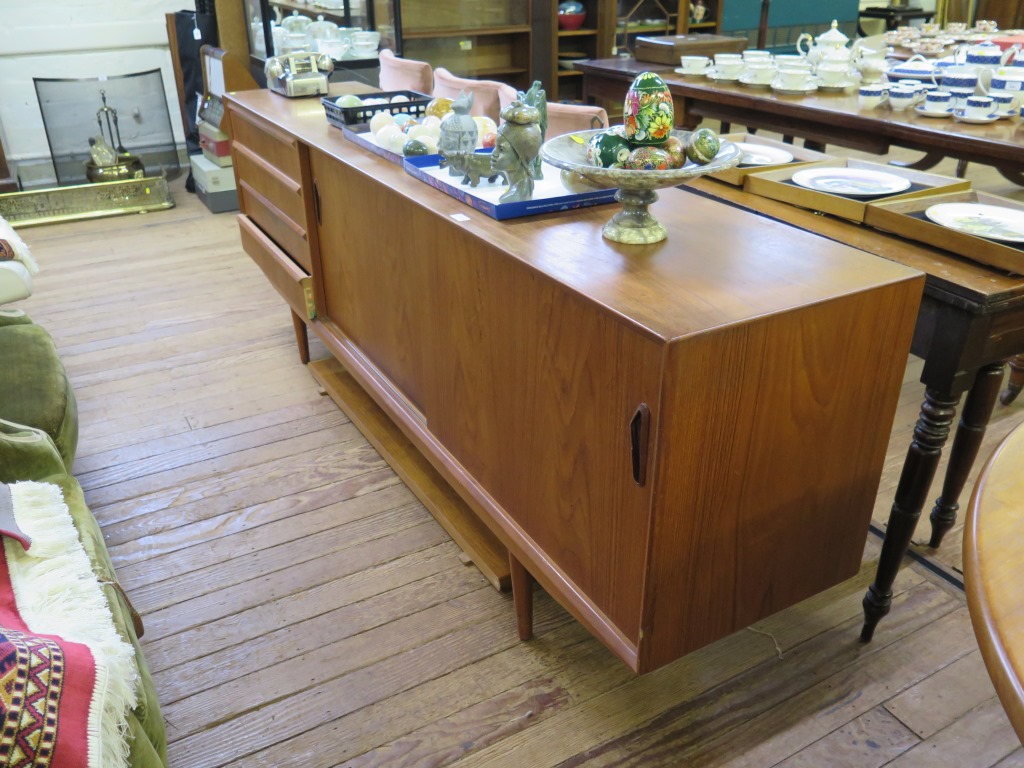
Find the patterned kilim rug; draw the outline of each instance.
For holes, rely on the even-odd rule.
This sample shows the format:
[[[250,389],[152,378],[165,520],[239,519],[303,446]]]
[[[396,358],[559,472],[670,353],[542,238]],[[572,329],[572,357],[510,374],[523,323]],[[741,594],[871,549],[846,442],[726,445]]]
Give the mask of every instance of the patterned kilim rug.
[[[101,588],[94,575],[58,486],[48,484],[19,483],[0,487],[0,524],[4,542],[0,553],[0,766],[14,768],[117,768],[127,765],[126,714],[135,704],[136,669],[132,647],[119,636]]]

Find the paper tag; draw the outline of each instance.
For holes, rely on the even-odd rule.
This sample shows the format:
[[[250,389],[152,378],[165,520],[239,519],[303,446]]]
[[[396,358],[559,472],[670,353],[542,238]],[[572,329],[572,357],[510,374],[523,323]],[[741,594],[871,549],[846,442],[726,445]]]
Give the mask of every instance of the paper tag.
[[[198,41],[202,39],[202,34],[199,28],[195,27],[193,31],[193,35],[194,39]]]
[[[469,221],[470,217],[466,215],[461,213],[451,214],[450,216],[453,220],[461,222]]]

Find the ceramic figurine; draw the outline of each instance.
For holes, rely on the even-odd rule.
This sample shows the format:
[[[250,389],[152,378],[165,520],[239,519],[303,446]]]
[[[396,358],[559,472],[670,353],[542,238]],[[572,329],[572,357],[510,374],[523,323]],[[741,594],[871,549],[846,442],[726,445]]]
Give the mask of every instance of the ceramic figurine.
[[[539,114],[538,124],[541,134],[541,144],[546,140],[547,121],[546,100],[546,92],[543,88],[540,80],[533,82],[528,92],[518,92],[518,98],[524,104],[538,110]],[[533,178],[538,181],[543,178],[541,158],[538,156],[534,161],[532,168]]]
[[[674,108],[671,94],[661,77],[652,72],[644,72],[637,76],[627,92],[624,104],[624,121],[627,139],[634,145],[659,145],[664,143],[670,134],[674,123]]]
[[[501,110],[501,118],[505,121],[499,128],[496,144],[491,156],[491,168],[504,171],[510,188],[500,197],[500,202],[516,202],[532,199],[534,187],[533,164],[538,154],[541,144],[541,133],[538,123],[540,115],[538,109],[517,100]]]
[[[448,167],[450,172],[455,171],[455,176],[462,173],[463,177],[460,182],[476,188],[482,177],[492,184],[501,176],[507,176],[503,171],[492,168],[491,161],[491,156],[485,153],[465,152],[453,152],[449,153],[442,150],[440,156],[439,168]]]
[[[477,143],[478,125],[469,114],[473,101],[473,93],[467,94],[463,91],[452,103],[452,113],[443,119],[440,126],[439,149],[449,154],[461,152],[466,153],[472,153]],[[453,167],[449,166],[449,175],[455,176],[461,173]]]

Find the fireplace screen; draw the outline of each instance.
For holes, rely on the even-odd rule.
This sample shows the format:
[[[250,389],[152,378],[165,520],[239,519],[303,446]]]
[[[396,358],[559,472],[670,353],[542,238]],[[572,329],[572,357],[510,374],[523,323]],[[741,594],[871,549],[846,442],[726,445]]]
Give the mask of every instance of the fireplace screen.
[[[33,79],[58,182],[61,186],[96,181],[118,180],[143,174],[148,177],[166,175],[172,179],[181,172],[166,99],[161,71],[158,69],[121,76],[86,79]],[[103,165],[111,157],[111,149],[116,157],[111,165]],[[111,175],[111,168],[122,175]]]

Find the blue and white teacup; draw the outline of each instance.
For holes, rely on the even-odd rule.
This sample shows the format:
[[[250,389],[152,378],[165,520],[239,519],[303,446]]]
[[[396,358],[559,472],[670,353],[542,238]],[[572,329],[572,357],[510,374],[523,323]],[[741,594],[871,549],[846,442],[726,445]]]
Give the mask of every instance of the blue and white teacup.
[[[972,67],[960,66],[953,66],[943,69],[941,77],[943,90],[958,91],[969,90],[973,92],[977,89],[979,80],[979,75],[976,69]]]
[[[868,84],[862,85],[859,89],[858,98],[858,102],[860,109],[873,109],[878,107],[888,96],[887,85],[878,83],[880,84]]]
[[[950,88],[949,91],[952,97],[952,107],[958,110],[966,108],[966,101],[975,94],[973,89],[966,89]]]
[[[990,117],[995,111],[994,101],[991,97],[985,96],[972,96],[967,99],[964,111],[965,116],[972,119],[984,119]]]
[[[1012,93],[993,92],[989,94],[994,104],[996,112],[1002,115],[1012,114],[1015,106],[1015,97]]]
[[[924,108],[926,111],[938,114],[947,112],[952,108],[953,98],[950,92],[938,90],[932,90],[926,94],[925,99]]]

